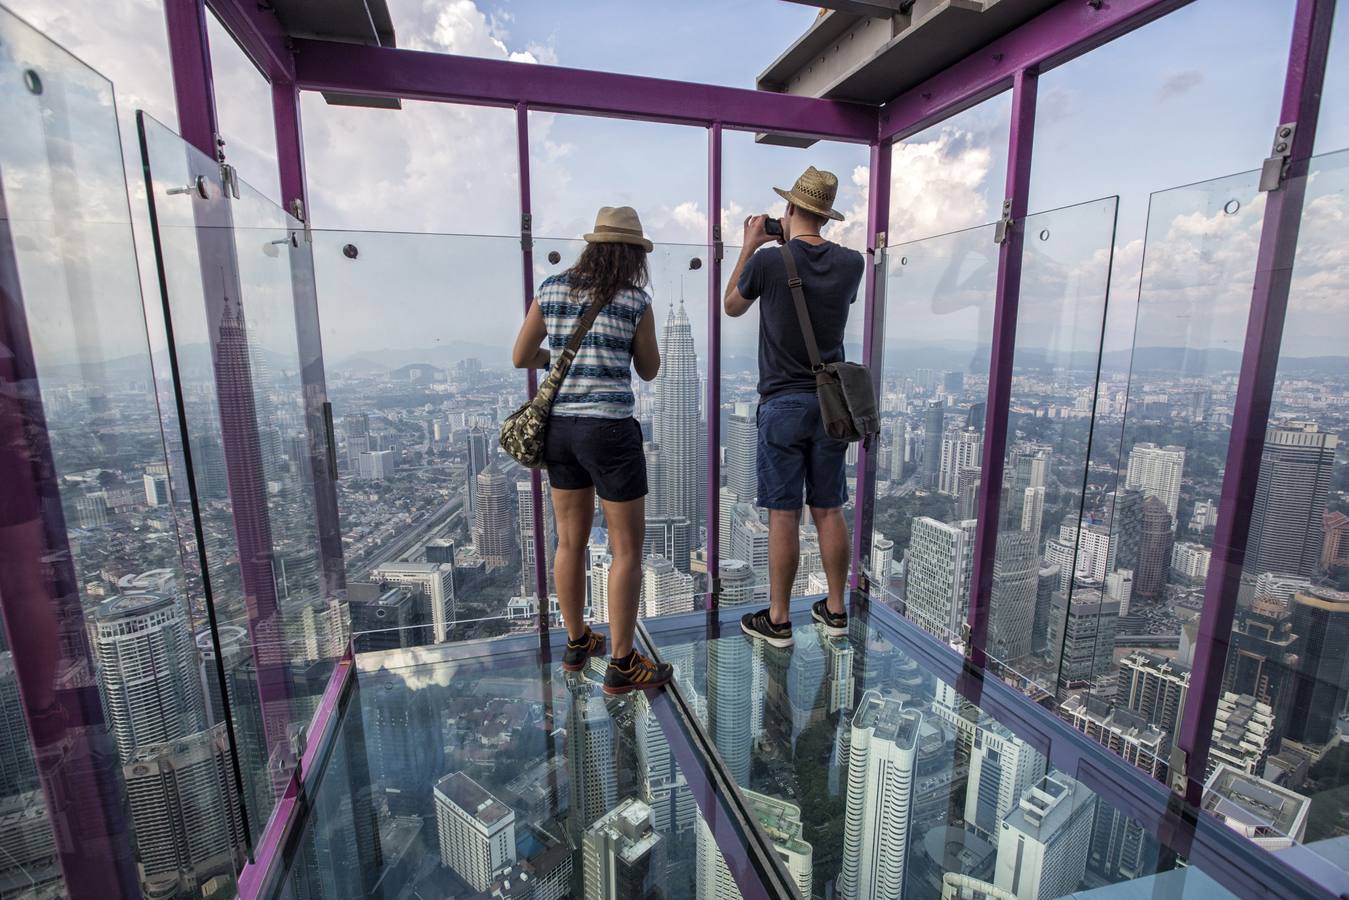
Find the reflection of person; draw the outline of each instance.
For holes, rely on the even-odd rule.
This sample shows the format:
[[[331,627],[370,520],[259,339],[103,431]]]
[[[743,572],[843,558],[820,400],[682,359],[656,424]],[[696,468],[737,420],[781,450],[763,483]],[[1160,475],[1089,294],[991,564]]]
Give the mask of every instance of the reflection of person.
[[[769,510],[770,607],[744,616],[741,628],[750,636],[784,648],[793,644],[788,604],[799,561],[799,533],[803,490],[818,532],[821,555],[828,582],[828,596],[813,606],[811,615],[833,635],[847,633],[843,594],[850,554],[847,527],[842,510],[847,498],[845,463],[847,444],[825,434],[816,393],[816,383],[780,248],[754,252],[774,240],[765,227],[765,215],[746,220],[742,251],[725,290],[724,309],[732,317],[743,315],[762,297],[759,334],[759,388],[757,465],[758,503]],[[856,295],[865,264],[861,254],[821,238],[820,231],[830,220],[842,221],[843,216],[832,208],[837,189],[837,176],[809,167],[790,191],[774,188],[788,203],[781,221],[782,239],[794,257],[823,364],[844,361],[843,341],[849,309]]]
[[[562,666],[569,671],[581,670],[589,657],[603,654],[605,641],[583,621],[584,576],[596,494],[603,507],[612,559],[607,587],[613,653],[605,676],[604,691],[613,694],[662,685],[671,679],[670,665],[656,663],[633,649],[645,527],[646,468],[640,427],[633,417],[632,367],[647,382],[657,376],[660,358],[650,298],[644,289],[649,279],[646,256],[652,248],[632,207],[603,207],[580,258],[568,271],[544,279],[518,336],[513,353],[514,365],[523,368],[547,368],[552,354],[540,346],[546,337],[552,350],[562,351],[589,305],[602,305],[555,399],[543,448],[559,539],[554,562],[558,599],[569,636]]]

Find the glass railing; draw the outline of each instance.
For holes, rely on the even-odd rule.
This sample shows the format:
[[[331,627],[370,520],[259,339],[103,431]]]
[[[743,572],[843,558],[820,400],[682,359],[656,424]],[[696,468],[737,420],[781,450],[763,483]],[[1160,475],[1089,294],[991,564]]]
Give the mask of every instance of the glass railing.
[[[883,424],[875,499],[871,582],[885,600],[925,630],[947,642],[959,642],[967,616],[972,568],[997,274],[997,249],[994,226],[988,225],[890,247],[884,252],[885,336],[880,395]]]

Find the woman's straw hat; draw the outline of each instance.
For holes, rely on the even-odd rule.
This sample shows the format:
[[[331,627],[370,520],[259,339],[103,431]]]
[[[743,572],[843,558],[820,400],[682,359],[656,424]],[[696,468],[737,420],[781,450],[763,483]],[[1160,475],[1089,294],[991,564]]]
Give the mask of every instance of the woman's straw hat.
[[[844,221],[844,216],[832,208],[838,188],[838,178],[831,172],[818,170],[812,165],[798,178],[790,191],[774,187],[776,193],[797,207],[836,221]]]
[[[613,207],[605,206],[598,211],[593,232],[583,235],[586,241],[592,243],[626,243],[642,247],[648,253],[653,250],[653,243],[645,237],[637,212],[631,206]]]

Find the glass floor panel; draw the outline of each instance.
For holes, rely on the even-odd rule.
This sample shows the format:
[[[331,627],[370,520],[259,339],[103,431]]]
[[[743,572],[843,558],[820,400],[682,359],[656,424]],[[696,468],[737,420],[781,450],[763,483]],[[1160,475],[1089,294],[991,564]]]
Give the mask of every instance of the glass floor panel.
[[[807,604],[794,606],[794,647],[781,650],[742,635],[735,611],[724,611],[719,625],[653,620],[645,625],[662,658],[676,665],[678,688],[707,731],[727,771],[755,810],[766,810],[759,821],[806,898],[1000,898],[1111,897],[1234,897],[1159,841],[1154,831],[1111,805],[935,673],[933,668],[856,615],[846,637],[830,637],[811,621]],[[700,884],[696,897],[722,896]]]
[[[295,847],[286,850],[284,882],[268,895],[296,898],[604,897],[641,898],[696,896],[695,875],[702,867],[734,893],[737,884],[718,847],[727,841],[742,845],[738,830],[723,816],[709,826],[693,797],[711,797],[704,772],[690,772],[676,759],[661,723],[675,721],[658,707],[669,700],[659,692],[612,698],[601,692],[602,662],[579,674],[541,660],[537,638],[480,643],[475,650],[492,655],[461,658],[473,645],[460,645],[444,654],[431,647],[360,654],[354,687],[349,690]],[[732,865],[744,875],[744,853],[734,852]]]

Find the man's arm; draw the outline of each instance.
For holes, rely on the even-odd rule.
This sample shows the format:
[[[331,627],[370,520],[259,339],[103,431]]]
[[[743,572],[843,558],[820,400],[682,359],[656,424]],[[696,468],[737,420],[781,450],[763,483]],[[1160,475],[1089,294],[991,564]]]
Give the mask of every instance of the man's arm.
[[[740,293],[739,284],[746,265],[759,247],[776,239],[764,230],[765,215],[756,215],[748,218],[745,223],[744,236],[740,253],[726,286],[723,300],[724,310],[728,316],[737,317],[744,315],[750,309],[759,294],[747,298]]]

